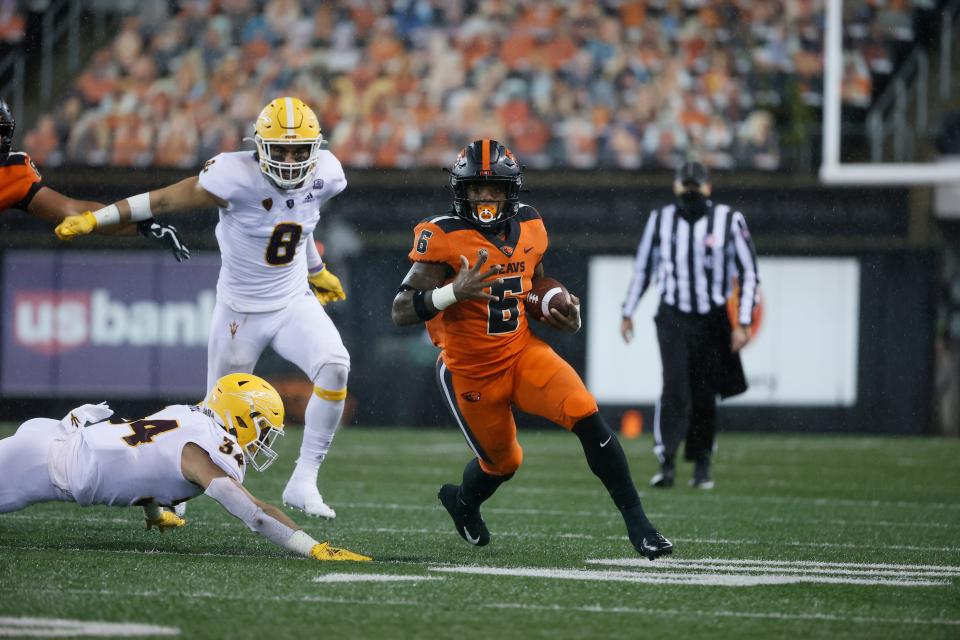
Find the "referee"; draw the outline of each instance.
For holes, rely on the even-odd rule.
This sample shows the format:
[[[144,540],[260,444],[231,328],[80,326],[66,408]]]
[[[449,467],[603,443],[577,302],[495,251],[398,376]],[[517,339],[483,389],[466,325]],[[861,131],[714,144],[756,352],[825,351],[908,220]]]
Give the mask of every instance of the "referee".
[[[622,310],[621,334],[627,344],[633,339],[633,314],[650,281],[655,281],[661,300],[655,320],[663,370],[663,393],[656,408],[654,424],[655,450],[661,469],[650,481],[654,487],[670,487],[674,485],[676,453],[685,436],[685,458],[695,464],[690,486],[708,490],[714,487],[709,461],[714,448],[716,395],[726,398],[745,392],[747,387],[738,351],[750,341],[750,327],[758,283],[756,254],[743,214],[726,205],[710,201],[711,186],[707,169],[699,162],[687,162],[677,170],[673,186],[676,202],[650,213],[635,258],[634,273]],[[731,329],[725,304],[732,292],[734,275],[741,285],[737,325]]]

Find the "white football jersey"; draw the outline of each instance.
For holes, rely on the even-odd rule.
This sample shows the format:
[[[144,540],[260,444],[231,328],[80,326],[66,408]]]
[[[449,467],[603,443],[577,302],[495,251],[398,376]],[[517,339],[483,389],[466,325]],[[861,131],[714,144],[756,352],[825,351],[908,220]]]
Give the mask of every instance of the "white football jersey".
[[[128,422],[101,422],[79,429],[70,435],[63,454],[67,457],[65,467],[70,491],[77,503],[85,506],[94,504],[120,506],[139,504],[151,500],[165,507],[201,494],[203,489],[183,478],[181,468],[181,454],[185,445],[192,442],[204,449],[213,461],[230,477],[242,483],[245,469],[244,458],[236,439],[221,427],[203,410],[196,406],[171,405],[144,419]]]
[[[284,308],[294,297],[305,294],[309,289],[307,282],[306,243],[313,242],[313,232],[319,220],[319,211],[324,204],[344,190],[346,180],[341,164],[331,152],[321,149],[317,166],[299,189],[280,190],[262,173],[253,151],[223,153],[208,161],[199,176],[199,183],[206,191],[227,202],[229,206],[220,209],[216,235],[220,247],[222,263],[217,285],[217,297],[235,311],[242,313],[266,312]]]

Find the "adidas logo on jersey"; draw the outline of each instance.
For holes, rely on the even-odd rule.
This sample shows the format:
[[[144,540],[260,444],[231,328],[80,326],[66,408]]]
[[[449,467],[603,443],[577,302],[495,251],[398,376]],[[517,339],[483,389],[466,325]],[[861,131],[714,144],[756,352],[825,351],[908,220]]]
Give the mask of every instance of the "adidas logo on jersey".
[[[315,199],[313,194],[312,192],[308,193],[308,194],[304,200],[305,204],[307,202],[311,202]]]

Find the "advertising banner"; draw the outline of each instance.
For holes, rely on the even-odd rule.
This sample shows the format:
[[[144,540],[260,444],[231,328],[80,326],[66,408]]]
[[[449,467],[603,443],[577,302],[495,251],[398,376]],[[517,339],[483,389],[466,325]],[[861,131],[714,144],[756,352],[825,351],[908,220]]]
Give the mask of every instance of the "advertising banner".
[[[202,397],[206,390],[206,345],[215,299],[215,287],[220,260],[216,255],[198,256],[185,263],[174,263],[166,252],[9,251],[4,253],[2,307],[2,339],[0,357],[0,393],[9,396],[36,396],[145,397],[174,395]]]
[[[748,405],[827,406],[853,406],[857,401],[860,277],[858,260],[850,258],[759,258],[760,289],[763,302],[762,319],[757,333],[741,354],[750,390],[728,402]],[[588,386],[602,404],[654,404],[659,398],[662,384],[660,355],[653,319],[660,301],[654,284],[647,290],[634,316],[635,338],[629,346],[620,337],[621,308],[633,271],[633,258],[624,256],[596,256],[591,259],[589,277],[589,304],[586,311]]]

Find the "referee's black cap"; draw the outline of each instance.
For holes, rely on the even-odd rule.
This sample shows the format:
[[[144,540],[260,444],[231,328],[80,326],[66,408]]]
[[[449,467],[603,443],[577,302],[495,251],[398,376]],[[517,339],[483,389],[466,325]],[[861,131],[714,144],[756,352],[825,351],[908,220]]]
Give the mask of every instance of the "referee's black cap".
[[[709,181],[709,173],[706,167],[702,163],[693,161],[689,161],[684,163],[676,170],[675,179],[685,186],[690,185],[701,186]]]

